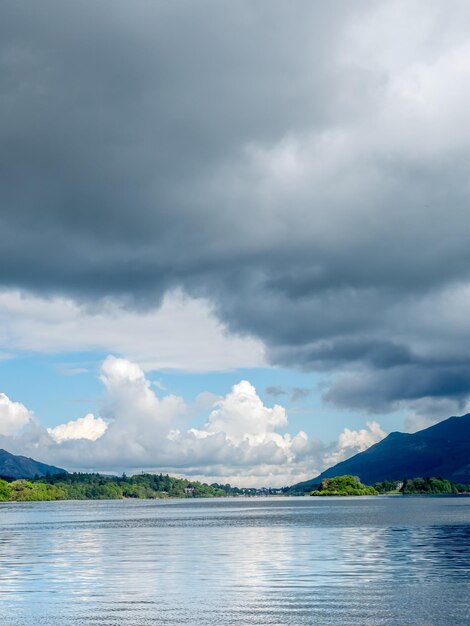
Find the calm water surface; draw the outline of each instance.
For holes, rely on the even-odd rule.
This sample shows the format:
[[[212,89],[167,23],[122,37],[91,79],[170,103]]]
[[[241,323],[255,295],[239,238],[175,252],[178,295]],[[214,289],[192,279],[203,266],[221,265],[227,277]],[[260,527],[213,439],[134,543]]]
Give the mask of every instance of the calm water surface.
[[[0,624],[10,626],[148,626],[153,625],[224,626],[338,625],[357,626],[469,626],[470,618],[470,498],[404,497],[323,499],[299,498],[21,503],[0,505]]]

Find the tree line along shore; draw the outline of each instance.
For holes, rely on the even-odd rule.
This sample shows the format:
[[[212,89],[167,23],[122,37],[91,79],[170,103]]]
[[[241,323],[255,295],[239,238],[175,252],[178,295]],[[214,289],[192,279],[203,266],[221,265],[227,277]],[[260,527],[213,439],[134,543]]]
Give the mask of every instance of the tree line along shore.
[[[77,473],[63,473],[28,479],[0,479],[0,502],[120,499],[130,498],[143,499],[178,498],[202,498],[240,496],[275,495],[288,494],[288,489],[272,489],[240,488],[216,483],[208,484],[161,474],[143,474],[132,476],[104,476],[99,474]],[[371,486],[363,485],[357,477],[346,475],[323,480],[316,490],[312,491],[309,495],[318,496],[356,496],[390,494],[414,495],[419,494],[446,495],[470,493],[470,485],[456,483],[440,478],[430,477],[378,482]]]
[[[404,478],[400,481],[396,481],[386,480],[381,482],[377,482],[372,486],[365,485],[361,483],[358,477],[349,475],[335,477],[323,479],[317,489],[313,490],[309,495],[316,496],[354,496],[395,494],[410,495],[454,495],[470,493],[470,485],[452,482],[443,478],[429,477],[422,478],[418,477],[412,479]]]
[[[181,478],[177,478],[161,474],[142,474],[131,476],[105,476],[94,473],[63,473],[38,477],[30,479],[0,479],[0,501],[90,500],[134,498],[138,499],[175,498],[216,497],[250,495],[271,495],[279,490],[262,489],[242,489],[226,484],[208,484]]]

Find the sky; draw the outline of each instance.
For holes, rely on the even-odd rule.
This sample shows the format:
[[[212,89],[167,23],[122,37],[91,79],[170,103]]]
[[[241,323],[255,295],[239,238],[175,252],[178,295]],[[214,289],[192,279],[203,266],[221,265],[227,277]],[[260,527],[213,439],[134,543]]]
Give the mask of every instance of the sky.
[[[470,411],[470,190],[468,172],[470,145],[470,6],[464,1],[411,0],[342,2],[220,1],[109,0],[80,2],[4,0],[0,14],[0,447],[72,470],[115,472],[157,471],[247,486],[284,486],[316,475],[328,466],[367,448],[394,430],[413,432],[447,417]]]

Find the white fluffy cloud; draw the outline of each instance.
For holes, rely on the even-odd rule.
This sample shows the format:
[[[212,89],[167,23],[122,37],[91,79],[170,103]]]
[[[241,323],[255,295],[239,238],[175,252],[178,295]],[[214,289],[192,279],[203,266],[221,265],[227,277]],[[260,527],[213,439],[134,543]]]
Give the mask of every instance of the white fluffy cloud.
[[[294,436],[287,433],[281,434],[278,430],[288,426],[288,419],[285,409],[278,404],[271,408],[265,406],[257,394],[255,386],[244,380],[232,387],[231,391],[223,398],[216,401],[206,423],[201,429],[192,428],[184,432],[177,430],[170,432],[168,436],[170,440],[178,445],[182,453],[186,456],[191,472],[199,473],[194,461],[211,467],[211,475],[226,482],[228,476],[234,483],[248,485],[257,484],[286,485],[298,476],[311,469],[314,458],[312,454],[318,447],[318,442],[311,441],[303,431]]]
[[[223,399],[216,403],[214,410],[210,414],[205,428],[207,433],[224,432],[229,440],[238,443],[245,439],[254,443],[262,441],[268,436],[273,434],[277,429],[287,426],[288,422],[286,411],[282,406],[276,405],[272,408],[265,407],[255,389],[248,381],[244,380],[238,384],[234,385],[230,393]]]
[[[329,465],[366,448],[386,435],[376,422],[368,422],[368,428],[356,431],[345,428],[334,447],[326,445],[301,431],[294,435],[285,432],[289,425],[286,410],[278,404],[271,407],[264,405],[254,386],[245,380],[235,384],[225,397],[218,398],[206,393],[202,405],[200,396],[196,400],[197,407],[208,406],[208,420],[199,428],[189,427],[188,421],[192,408],[177,396],[169,395],[159,397],[139,365],[123,358],[109,356],[102,362],[100,378],[105,389],[100,418],[91,414],[48,429],[43,428],[36,422],[30,422],[30,428],[16,437],[4,437],[1,443],[13,452],[25,454],[71,470],[124,471],[161,471],[198,478],[211,482],[215,480],[246,486],[282,486],[313,477]],[[29,420],[31,414],[22,404],[12,403],[3,394],[0,399],[16,418],[15,425],[0,431],[5,435],[12,435]]]
[[[83,439],[95,441],[103,435],[107,428],[106,422],[101,418],[96,418],[90,413],[83,417],[57,426],[53,428],[48,428],[47,431],[57,443],[61,443],[65,441]]]
[[[11,436],[18,432],[21,428],[27,424],[32,416],[32,414],[24,405],[19,402],[11,401],[7,395],[3,393],[0,393],[0,435]]]
[[[181,398],[170,395],[159,397],[139,365],[125,359],[108,356],[102,364],[100,378],[105,388],[101,417],[89,415],[46,430],[37,424],[32,430],[8,444],[17,452],[21,451],[68,469],[89,469],[105,471],[159,470],[199,477],[209,480],[218,479],[244,485],[283,485],[309,477],[320,468],[321,442],[309,439],[303,431],[294,436],[281,430],[288,426],[287,414],[282,406],[265,406],[248,380],[237,383],[223,399],[207,395],[207,403],[210,407],[207,422],[200,428],[188,428],[188,415],[192,411]],[[200,397],[195,402],[201,407]]]
[[[388,434],[383,431],[378,422],[374,421],[367,421],[367,429],[352,430],[346,427],[338,437],[337,448],[330,453],[325,455],[324,460],[327,466],[333,465],[367,449],[374,444],[382,440]]]
[[[146,437],[165,436],[177,419],[183,416],[187,409],[185,402],[182,398],[169,394],[160,399],[152,388],[150,383],[140,366],[125,359],[109,356],[102,362],[100,379],[106,388],[105,399],[103,409],[106,417],[113,420],[110,433],[122,430],[135,433],[144,443]]]

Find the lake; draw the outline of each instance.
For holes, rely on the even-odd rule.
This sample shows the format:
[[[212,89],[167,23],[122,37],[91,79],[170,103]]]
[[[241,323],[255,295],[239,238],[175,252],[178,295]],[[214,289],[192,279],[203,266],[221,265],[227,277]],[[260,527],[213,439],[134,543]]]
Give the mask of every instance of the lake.
[[[121,626],[180,625],[197,626],[321,626],[326,625],[365,626],[457,626],[470,624],[470,497],[422,497],[308,498],[238,498],[205,500],[48,502],[40,503],[4,503],[0,505],[0,624],[10,626]]]

